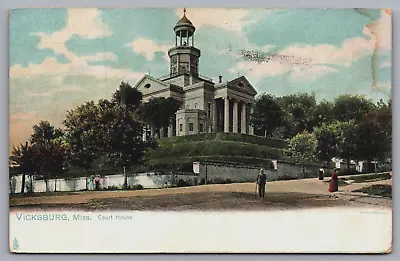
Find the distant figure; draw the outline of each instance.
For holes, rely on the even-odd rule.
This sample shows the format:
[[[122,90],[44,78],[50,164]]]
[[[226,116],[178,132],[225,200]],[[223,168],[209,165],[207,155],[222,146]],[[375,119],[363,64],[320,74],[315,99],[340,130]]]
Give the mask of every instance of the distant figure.
[[[329,192],[334,192],[338,191],[338,170],[339,169],[335,168],[332,174],[332,178],[331,179],[329,188]]]
[[[94,190],[94,179],[95,179],[93,175],[89,178],[88,190],[89,189],[90,190]]]
[[[101,178],[97,177],[95,179],[95,190],[99,190],[100,188],[100,179]]]
[[[258,189],[260,199],[261,198],[265,198],[265,188],[267,180],[267,178],[266,174],[265,174],[263,169],[261,167],[259,175],[258,174],[256,183],[258,184]]]
[[[319,170],[319,180],[323,180],[324,178],[324,170],[325,169],[321,168]]]

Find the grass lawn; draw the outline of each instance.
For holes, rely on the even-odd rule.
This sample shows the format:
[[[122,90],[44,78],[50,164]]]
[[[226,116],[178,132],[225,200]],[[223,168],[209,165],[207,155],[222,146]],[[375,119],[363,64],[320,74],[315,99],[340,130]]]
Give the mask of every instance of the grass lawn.
[[[371,185],[373,186],[366,187],[356,190],[352,191],[355,192],[360,192],[365,193],[371,195],[386,197],[392,198],[392,186],[390,185]]]

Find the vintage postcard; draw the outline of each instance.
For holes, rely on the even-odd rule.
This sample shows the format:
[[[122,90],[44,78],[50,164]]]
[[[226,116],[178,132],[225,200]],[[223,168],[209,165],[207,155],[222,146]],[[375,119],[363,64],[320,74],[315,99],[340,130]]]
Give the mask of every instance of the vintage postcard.
[[[390,9],[260,9],[182,8],[171,9],[65,8],[46,8],[14,9],[10,11],[9,82],[9,245],[12,253],[390,253],[392,245],[392,101],[391,91],[392,14]]]

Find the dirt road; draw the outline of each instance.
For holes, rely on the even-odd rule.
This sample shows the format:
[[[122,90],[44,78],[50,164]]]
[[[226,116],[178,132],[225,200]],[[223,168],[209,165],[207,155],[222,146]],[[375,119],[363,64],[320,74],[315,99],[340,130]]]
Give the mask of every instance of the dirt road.
[[[226,184],[222,185],[207,185],[192,187],[130,191],[103,191],[75,192],[71,193],[65,192],[35,195],[30,197],[12,196],[10,200],[10,211],[22,209],[39,210],[47,209],[58,210],[68,210],[77,209],[89,211],[102,210],[174,210],[178,211],[187,210],[280,210],[291,209],[344,206],[369,207],[373,206],[391,208],[393,202],[389,199],[368,196],[360,193],[350,193],[355,189],[374,184],[391,184],[391,180],[387,180],[367,183],[359,183],[341,187],[338,193],[328,193],[328,183],[317,179],[306,179],[302,180],[268,182],[266,197],[262,199],[255,198],[255,183]]]

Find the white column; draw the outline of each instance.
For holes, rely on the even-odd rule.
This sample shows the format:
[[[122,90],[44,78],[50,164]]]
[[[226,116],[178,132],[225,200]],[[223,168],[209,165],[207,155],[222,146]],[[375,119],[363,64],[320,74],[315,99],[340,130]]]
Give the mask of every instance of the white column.
[[[143,129],[143,141],[147,141],[147,129],[145,126]]]
[[[212,109],[212,132],[216,133],[217,131],[217,116],[218,118],[217,111],[217,104],[216,100],[213,100]]]
[[[245,103],[242,104],[241,121],[241,133],[246,134],[247,132],[246,115],[246,110],[247,108]]]
[[[233,102],[233,133],[238,133],[238,103],[235,99]]]
[[[170,124],[168,127],[168,137],[172,137],[173,135],[173,128]]]
[[[229,100],[227,96],[225,99],[224,97],[224,132],[229,132]]]
[[[155,136],[155,129],[152,125],[151,127],[151,137],[154,138]]]
[[[250,125],[249,128],[249,133],[250,135],[254,135],[254,126]],[[253,107],[254,106],[250,105],[250,116],[253,112]]]

